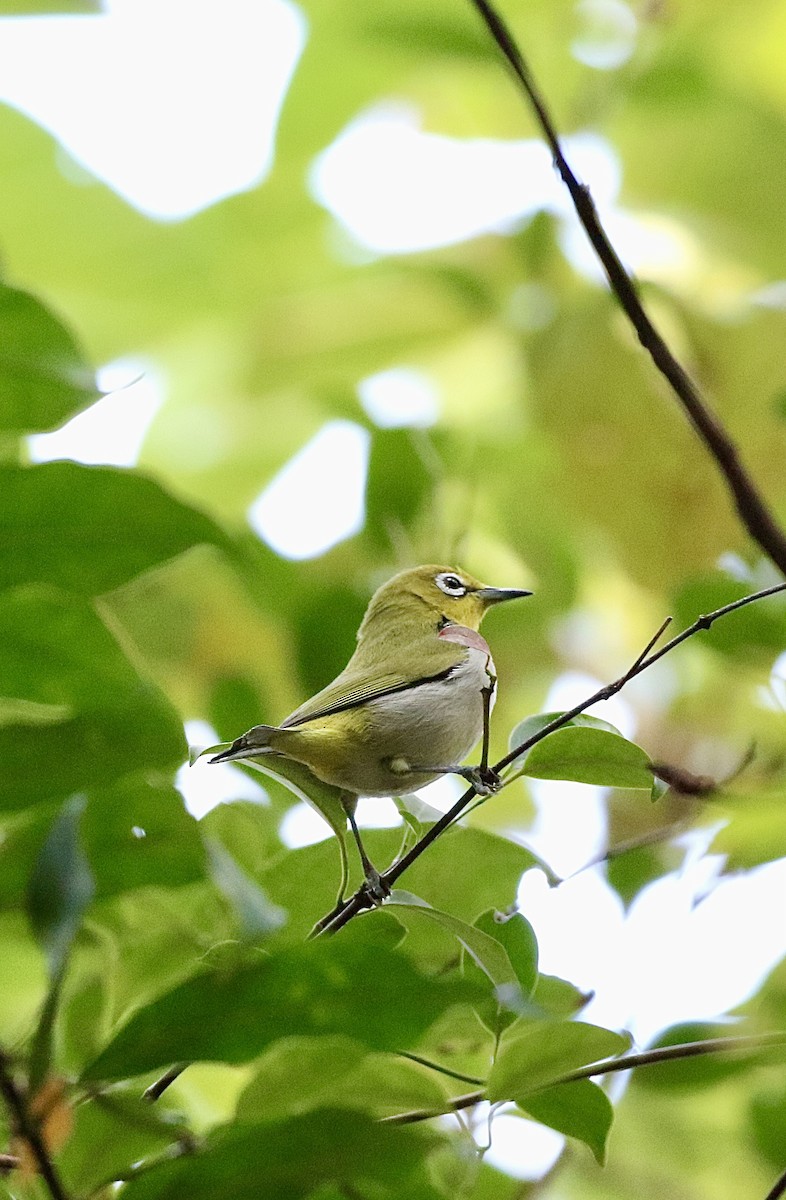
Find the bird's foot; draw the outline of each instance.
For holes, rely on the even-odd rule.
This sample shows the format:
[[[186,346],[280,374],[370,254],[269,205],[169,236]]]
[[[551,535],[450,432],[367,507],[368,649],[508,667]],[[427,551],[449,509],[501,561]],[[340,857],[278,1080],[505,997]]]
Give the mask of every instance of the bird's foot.
[[[489,767],[476,766],[456,768],[454,772],[469,782],[479,796],[488,796],[499,790],[502,785],[502,778]]]
[[[368,861],[364,865],[365,875],[364,890],[369,898],[375,906],[380,905],[390,894],[391,890],[384,878]]]

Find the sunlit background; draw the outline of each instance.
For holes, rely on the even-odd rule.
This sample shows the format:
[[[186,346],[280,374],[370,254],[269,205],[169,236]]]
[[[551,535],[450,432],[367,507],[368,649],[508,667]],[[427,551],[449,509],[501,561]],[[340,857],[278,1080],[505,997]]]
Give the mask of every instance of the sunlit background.
[[[188,0],[109,0],[104,16],[21,18],[4,24],[0,48],[0,96],[55,135],[62,174],[84,188],[100,180],[152,222],[181,222],[229,196],[262,185],[272,166],[281,107],[309,34],[302,12],[284,0],[230,0],[195,5]],[[627,911],[594,861],[608,843],[603,794],[590,786],[533,783],[538,815],[526,841],[565,882],[551,889],[540,872],[529,872],[520,883],[519,903],[539,936],[542,970],[563,976],[595,994],[586,1018],[630,1030],[641,1045],[667,1025],[722,1013],[748,997],[786,951],[786,924],[757,920],[757,912],[783,912],[786,864],[779,861],[735,877],[718,880],[723,859],[705,852],[713,830],[686,835],[687,854],[680,869],[645,888]],[[450,245],[486,232],[513,230],[543,211],[558,219],[563,252],[573,269],[602,287],[598,271],[543,145],[537,140],[460,139],[424,131],[418,107],[392,97],[359,113],[312,162],[308,182],[313,197],[333,216],[336,252],[356,261]],[[352,419],[336,418],[309,437],[247,507],[249,526],[277,555],[304,565],[363,528],[370,433]],[[33,462],[67,458],[83,463],[134,466],[168,394],[167,372],[149,353],[104,364],[97,375],[104,397],[56,431],[28,438]],[[652,279],[693,284],[702,269],[688,231],[676,220],[627,212],[620,202],[622,167],[610,143],[591,131],[566,138],[565,152],[590,187],[610,233],[630,268]],[[416,365],[404,364],[363,378],[356,391],[364,412],[377,428],[429,428],[438,421],[444,398],[434,380]],[[623,66],[636,49],[640,29],[632,8],[618,0],[582,0],[571,50],[578,61],[599,73]],[[528,1122],[498,1118],[488,1159],[517,1177],[536,1178],[553,1164],[564,1139]],[[199,817],[224,798],[260,799],[261,789],[238,771],[197,765],[180,772],[179,784],[190,811]],[[544,709],[568,708],[605,681],[574,673],[555,680]],[[283,836],[291,846],[327,837],[327,826],[302,804],[287,816]],[[549,295],[523,282],[519,294],[522,327],[551,320]],[[623,696],[601,710],[627,736],[636,738],[636,712]],[[391,804],[366,800],[359,809],[364,823],[395,823],[399,819]],[[444,810],[458,791],[449,779],[426,789],[428,801]],[[193,722],[187,730],[190,743],[205,746],[218,737],[208,725]],[[784,674],[783,660],[773,670],[774,688]]]

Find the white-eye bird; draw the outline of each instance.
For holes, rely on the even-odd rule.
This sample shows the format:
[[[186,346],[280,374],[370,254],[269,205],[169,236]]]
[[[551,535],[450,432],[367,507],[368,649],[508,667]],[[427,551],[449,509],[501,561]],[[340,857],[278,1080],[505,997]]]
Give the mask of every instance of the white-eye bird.
[[[391,796],[418,789],[444,773],[458,773],[469,779],[479,791],[490,790],[480,769],[460,766],[482,734],[493,701],[496,677],[489,647],[477,630],[487,609],[500,602],[532,594],[526,590],[486,586],[465,572],[447,566],[426,565],[399,573],[374,592],[358,632],[356,651],[337,678],[287,717],[279,726],[257,725],[235,740],[230,747],[209,760],[214,763],[274,756],[304,764],[318,779],[341,790],[343,801],[371,889],[378,887],[379,877],[367,858],[355,824],[354,813],[358,796]]]

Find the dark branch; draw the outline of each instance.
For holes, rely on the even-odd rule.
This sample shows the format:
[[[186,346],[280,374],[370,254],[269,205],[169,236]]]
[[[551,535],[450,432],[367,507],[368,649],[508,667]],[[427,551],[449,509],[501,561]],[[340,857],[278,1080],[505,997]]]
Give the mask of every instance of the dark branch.
[[[53,1200],[69,1200],[44,1142],[37,1122],[28,1109],[26,1096],[16,1083],[8,1056],[0,1049],[0,1091],[11,1115],[12,1125],[19,1136],[29,1147]]]
[[[765,1198],[765,1200],[778,1200],[786,1194],[786,1172],[784,1172],[777,1181]]]
[[[615,681],[602,687],[598,691],[539,730],[496,763],[491,770],[497,774],[523,755],[534,745],[598,702],[609,699],[618,692],[631,680],[699,631],[708,630],[715,621],[736,610],[769,596],[786,590],[785,582],[746,596],[709,613],[700,616],[688,627],[658,649],[653,649],[666,627],[666,621],[630,667]],[[390,889],[412,863],[460,816],[476,795],[474,788],[469,788],[446,814],[431,826],[419,841],[381,876],[383,882]],[[332,912],[314,927],[315,935],[336,932],[363,910],[373,907],[375,902],[364,885],[337,910]]]
[[[610,286],[657,369],[667,380],[692,424],[717,464],[733,497],[738,514],[749,534],[780,569],[786,574],[786,533],[781,529],[742,462],[733,440],[701,395],[696,385],[673,354],[647,314],[634,283],[613,247],[602,225],[588,188],[580,183],[564,156],[555,126],[529,69],[509,29],[488,0],[471,0],[481,17],[533,109],[553,156],[556,167],[570,195],[580,221],[606,273]]]

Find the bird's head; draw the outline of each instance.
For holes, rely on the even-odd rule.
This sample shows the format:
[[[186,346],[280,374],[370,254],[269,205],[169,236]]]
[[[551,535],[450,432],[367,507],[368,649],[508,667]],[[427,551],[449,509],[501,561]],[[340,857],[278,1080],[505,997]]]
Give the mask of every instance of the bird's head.
[[[424,565],[401,572],[382,585],[372,597],[359,633],[360,639],[368,632],[370,626],[393,621],[405,623],[410,620],[422,625],[425,619],[438,629],[448,624],[460,625],[477,630],[487,609],[500,602],[531,595],[529,591],[512,588],[499,588],[485,585],[465,571],[453,567],[440,565]]]

